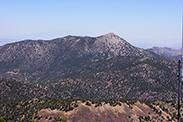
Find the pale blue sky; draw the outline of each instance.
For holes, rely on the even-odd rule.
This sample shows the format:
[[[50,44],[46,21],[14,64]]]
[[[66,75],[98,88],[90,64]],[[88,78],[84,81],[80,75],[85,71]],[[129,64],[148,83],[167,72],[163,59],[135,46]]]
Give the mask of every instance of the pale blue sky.
[[[95,37],[101,35],[111,32],[113,32],[125,39],[133,45],[142,47],[163,46],[175,47],[179,48],[181,43],[181,28],[182,0],[28,0],[0,0],[0,45],[11,42],[7,39],[23,40],[21,39],[51,39],[68,35],[72,35],[91,36]]]

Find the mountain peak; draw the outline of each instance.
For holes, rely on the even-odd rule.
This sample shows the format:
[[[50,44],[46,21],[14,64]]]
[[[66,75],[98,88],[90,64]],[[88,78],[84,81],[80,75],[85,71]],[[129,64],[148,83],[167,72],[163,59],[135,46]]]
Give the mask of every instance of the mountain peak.
[[[113,35],[111,36],[117,35],[112,32],[109,33],[105,35]]]
[[[114,37],[120,37],[115,34],[111,32],[102,36],[107,37],[111,37],[109,38]]]
[[[103,42],[107,44],[117,44],[121,43],[125,44],[126,42],[126,41],[117,35],[113,33],[110,33],[103,35],[97,38],[97,39],[99,42]]]

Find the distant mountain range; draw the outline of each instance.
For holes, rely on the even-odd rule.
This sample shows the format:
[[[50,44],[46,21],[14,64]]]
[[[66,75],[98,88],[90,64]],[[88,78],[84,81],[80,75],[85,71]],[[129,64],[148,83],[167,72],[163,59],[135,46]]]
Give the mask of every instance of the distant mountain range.
[[[5,45],[0,47],[0,77],[2,78],[19,80],[23,82],[27,82],[31,84],[37,84],[42,86],[37,88],[42,90],[42,96],[48,97],[71,98],[132,98],[146,100],[162,99],[165,100],[176,100],[177,74],[177,63],[173,61],[168,55],[164,55],[152,49],[142,49],[134,46],[113,33],[109,33],[98,37],[90,37],[68,36],[51,40],[26,40]],[[21,89],[23,85],[17,85],[13,88]],[[4,95],[5,91],[1,90],[2,95],[1,100],[2,98],[9,95]],[[19,98],[16,96],[6,97],[7,99]],[[3,88],[8,86],[0,84]],[[35,90],[31,88],[36,93],[40,90]],[[25,98],[30,97],[28,94]]]
[[[164,55],[169,57],[170,59],[178,62],[179,59],[180,61],[181,57],[181,49],[174,49],[166,47],[152,47],[154,48],[150,48],[153,50]]]
[[[174,49],[166,47],[155,47],[151,48],[155,51],[156,51],[164,55],[169,56],[176,56],[181,55],[181,49]]]

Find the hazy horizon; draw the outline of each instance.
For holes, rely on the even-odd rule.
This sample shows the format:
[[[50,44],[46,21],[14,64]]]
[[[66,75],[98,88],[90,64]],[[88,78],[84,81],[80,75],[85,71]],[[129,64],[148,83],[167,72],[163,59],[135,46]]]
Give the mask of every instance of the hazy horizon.
[[[170,45],[162,45],[158,44],[144,43],[136,42],[138,43],[130,43],[126,38],[125,40],[134,46],[141,48],[147,49],[150,48],[157,46],[158,47],[167,47],[175,49],[181,49],[181,44],[173,44],[173,43]],[[2,46],[8,44],[17,42],[27,40],[50,40],[58,38],[61,38],[69,35],[64,35],[66,36],[52,38],[46,39],[37,38],[31,39],[32,38],[18,39],[12,39],[4,38],[0,38],[0,46]],[[102,35],[97,35],[99,36],[89,36],[92,37],[97,37]],[[73,36],[82,36],[80,35],[70,35]],[[125,39],[122,37],[121,37],[121,38]],[[89,35],[84,35],[87,36]],[[104,33],[103,35],[105,35]]]
[[[20,41],[26,39],[31,39],[35,40],[40,39],[48,40],[69,35],[78,36],[87,36],[96,37],[107,33],[112,32],[118,35],[126,40],[133,45],[143,48],[149,48],[153,46],[168,47],[179,49],[181,48],[181,25],[182,1],[180,0],[175,1],[169,0],[160,0],[162,1],[154,0],[153,1],[141,0],[137,1],[133,0],[128,1],[122,0],[104,0],[96,1],[98,0],[88,1],[80,0],[76,1],[72,0],[67,1],[63,1],[55,0],[56,1],[43,0],[35,1],[37,0],[27,1],[20,0],[18,1],[9,1],[1,0],[0,17],[1,17],[0,24],[0,46],[9,43],[16,41]]]

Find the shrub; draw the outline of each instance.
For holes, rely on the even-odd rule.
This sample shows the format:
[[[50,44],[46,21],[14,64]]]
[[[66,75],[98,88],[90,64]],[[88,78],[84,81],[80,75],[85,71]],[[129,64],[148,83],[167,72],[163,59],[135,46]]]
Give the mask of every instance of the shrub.
[[[1,116],[0,118],[0,122],[6,122]]]
[[[36,121],[32,119],[30,120],[28,121],[30,122],[36,122]]]
[[[58,116],[56,119],[57,122],[67,122],[67,119],[69,119],[65,116]]]
[[[148,116],[146,117],[145,118],[146,121],[150,121],[150,116]]]
[[[91,106],[91,105],[87,100],[86,105]]]

